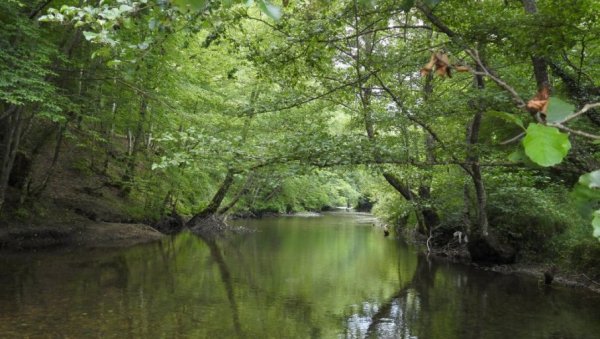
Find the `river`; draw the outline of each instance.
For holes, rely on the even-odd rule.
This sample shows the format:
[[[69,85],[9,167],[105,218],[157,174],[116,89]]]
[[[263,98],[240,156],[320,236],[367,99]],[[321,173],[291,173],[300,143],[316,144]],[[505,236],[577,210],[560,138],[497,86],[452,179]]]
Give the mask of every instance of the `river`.
[[[209,242],[187,232],[159,242],[123,249],[67,250],[22,254],[0,254],[0,338],[112,338],[473,338],[598,338],[600,334],[600,296],[587,291],[543,286],[531,278],[497,274],[418,255],[415,249],[395,239],[384,237],[382,230],[372,226],[374,220],[369,215],[354,213],[336,213],[317,217],[283,217],[235,221],[258,231]]]

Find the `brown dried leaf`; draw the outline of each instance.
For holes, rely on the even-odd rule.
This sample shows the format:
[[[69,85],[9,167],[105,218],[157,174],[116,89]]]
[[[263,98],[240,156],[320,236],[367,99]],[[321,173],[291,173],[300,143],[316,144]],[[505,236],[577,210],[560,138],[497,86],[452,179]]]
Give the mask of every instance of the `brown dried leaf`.
[[[435,54],[436,63],[435,61],[436,72],[438,75],[443,77],[447,75],[449,77],[451,77],[451,72],[449,66],[450,63],[447,54],[439,52]]]
[[[532,99],[528,101],[526,107],[531,114],[535,114],[539,112],[545,117],[547,115],[547,111],[549,98],[549,88],[546,86],[541,89],[538,92]]]
[[[436,59],[435,54],[432,54],[430,58],[430,61],[423,67],[421,71],[421,75],[428,75],[433,68],[436,63]]]
[[[457,65],[453,67],[455,68],[454,69],[458,72],[470,72],[470,68],[467,66]]]

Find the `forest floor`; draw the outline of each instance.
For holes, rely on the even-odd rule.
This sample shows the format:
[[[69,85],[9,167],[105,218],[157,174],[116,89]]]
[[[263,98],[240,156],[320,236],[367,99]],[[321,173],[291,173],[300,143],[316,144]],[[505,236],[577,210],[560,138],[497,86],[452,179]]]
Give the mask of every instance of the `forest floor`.
[[[7,201],[10,206],[9,213],[2,214],[0,221],[0,249],[15,250],[34,250],[53,247],[124,247],[156,240],[164,235],[146,224],[143,207],[139,201],[123,196],[120,189],[110,184],[112,179],[95,168],[101,165],[90,160],[90,154],[79,148],[65,143],[64,149],[43,193],[32,202],[27,202],[21,206],[18,202],[20,189],[10,188]],[[33,164],[32,179],[32,188],[43,181],[45,171],[51,166],[52,152],[43,152]]]

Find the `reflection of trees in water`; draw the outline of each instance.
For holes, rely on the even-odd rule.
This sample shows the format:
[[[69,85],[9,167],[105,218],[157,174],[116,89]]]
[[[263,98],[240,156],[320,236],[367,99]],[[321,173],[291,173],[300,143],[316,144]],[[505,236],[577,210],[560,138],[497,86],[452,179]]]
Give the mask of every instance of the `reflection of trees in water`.
[[[19,263],[13,263],[7,260],[8,261],[0,263],[3,267],[3,269],[0,273],[0,303],[3,309],[0,315],[4,312],[14,311],[18,309],[18,305],[27,297],[25,287],[27,281],[33,281],[37,280],[31,265],[26,265]],[[5,309],[8,307],[14,308],[13,310]]]
[[[417,264],[411,280],[403,286],[385,302],[381,304],[364,302],[358,310],[347,319],[346,338],[416,338],[415,334],[410,334],[414,324],[419,321],[422,315],[428,313],[429,290],[434,288],[434,279],[437,266],[433,264],[425,257],[419,256],[417,260]],[[422,333],[422,338],[428,338],[427,333]]]
[[[215,239],[211,237],[207,237],[197,234],[197,235],[209,248],[211,256],[218,266],[222,282],[226,291],[232,314],[232,320],[235,331],[239,337],[244,337],[240,322],[239,316],[239,312],[236,300],[230,271],[225,261],[221,251]]]

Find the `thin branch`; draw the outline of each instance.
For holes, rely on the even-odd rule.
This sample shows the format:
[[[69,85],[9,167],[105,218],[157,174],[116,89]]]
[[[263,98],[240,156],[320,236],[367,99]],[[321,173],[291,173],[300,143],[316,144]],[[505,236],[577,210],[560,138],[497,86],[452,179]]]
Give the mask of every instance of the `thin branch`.
[[[600,140],[600,135],[596,135],[586,132],[578,130],[573,129],[563,125],[563,124],[556,122],[554,123],[549,123],[546,125],[550,126],[555,127],[564,131],[581,136],[592,139],[596,140]]]
[[[568,116],[562,120],[558,122],[558,123],[562,124],[571,120],[583,114],[584,114],[589,110],[598,107],[600,107],[600,102],[597,103],[587,104],[579,111]]]
[[[339,90],[356,84],[371,76],[376,71],[374,71],[358,79],[348,83],[344,83],[341,85],[328,90],[315,96],[296,101],[288,104],[284,104],[280,107],[270,108],[262,110],[256,111],[255,114],[262,114],[267,113],[278,112],[284,110],[291,109],[302,105],[325,97]]]
[[[516,90],[509,85],[504,81],[497,76],[493,74],[486,66],[479,57],[478,52],[472,49],[465,49],[466,53],[480,66],[484,73],[478,72],[473,74],[480,75],[484,75],[488,77],[498,85],[510,93],[513,99],[519,108],[526,108],[526,103],[516,91]]]
[[[41,4],[37,7],[33,9],[31,13],[29,15],[29,19],[33,19],[47,6],[53,1],[51,0],[46,0],[45,2]]]
[[[526,134],[524,131],[516,136],[507,140],[500,142],[500,145],[506,145],[520,140]]]
[[[428,26],[424,25],[394,25],[396,26],[391,26],[379,28],[375,28],[370,30],[364,30],[350,35],[328,39],[317,40],[318,42],[327,43],[331,43],[340,41],[353,39],[360,36],[369,34],[381,31],[385,31],[397,29],[419,29],[432,30],[432,28]]]
[[[582,274],[583,278],[584,277],[592,283],[597,285],[600,286],[600,283],[597,282],[588,277],[586,274]]]

